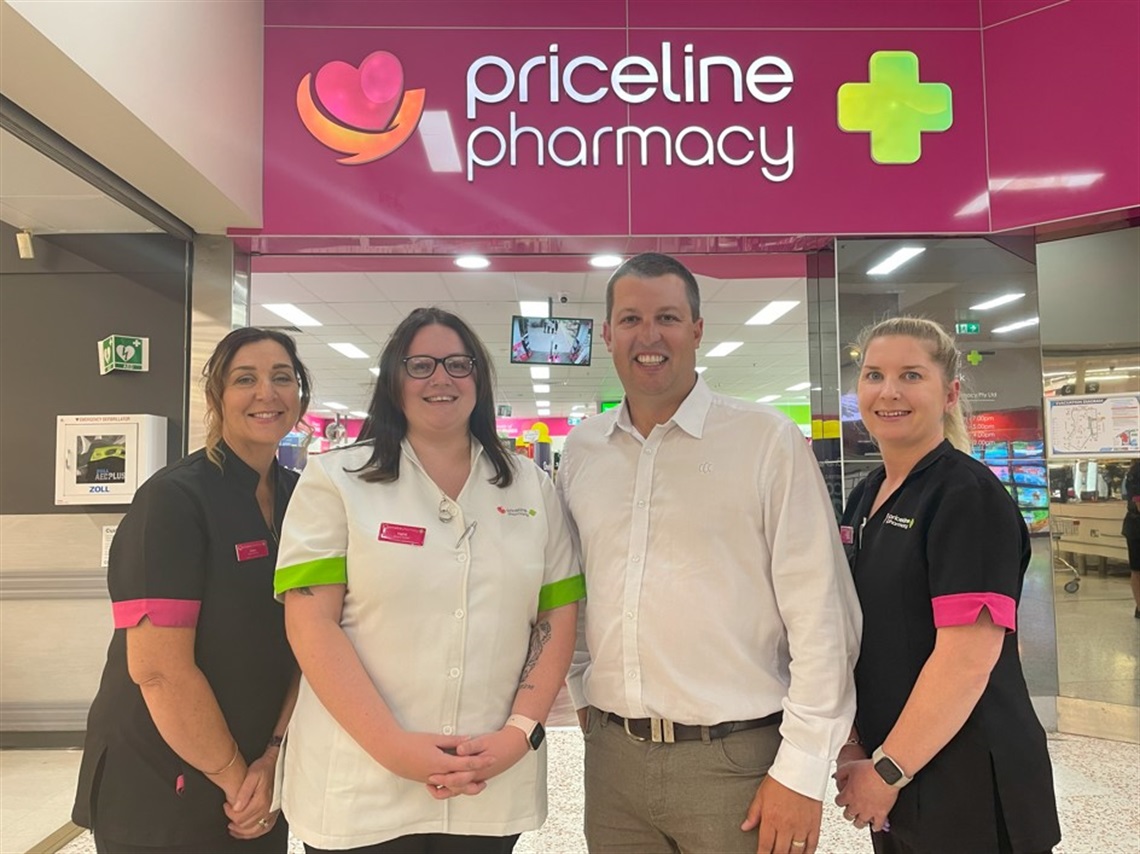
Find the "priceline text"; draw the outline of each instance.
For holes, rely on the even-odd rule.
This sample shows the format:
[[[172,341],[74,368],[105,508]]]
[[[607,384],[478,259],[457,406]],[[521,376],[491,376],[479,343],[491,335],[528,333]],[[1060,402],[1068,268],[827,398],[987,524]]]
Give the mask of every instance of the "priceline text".
[[[520,106],[539,100],[555,105],[565,100],[590,105],[612,96],[627,104],[642,104],[654,99],[681,104],[708,103],[712,93],[728,93],[734,103],[776,104],[790,95],[794,81],[791,65],[777,56],[760,56],[745,67],[728,56],[694,57],[693,45],[687,43],[676,60],[671,42],[662,42],[659,62],[644,56],[627,56],[610,66],[596,56],[577,56],[563,63],[557,44],[551,44],[547,53],[527,60],[517,69],[504,58],[491,55],[478,58],[468,67],[466,83],[466,118],[477,122],[480,105],[500,104],[513,98]],[[539,167],[549,162],[560,167],[596,166],[611,162],[623,166],[628,148],[630,160],[646,167],[653,157],[670,167],[675,159],[686,166],[727,165],[740,168],[756,161],[761,175],[770,182],[785,182],[794,172],[794,137],[791,125],[779,130],[736,124],[714,130],[695,124],[674,131],[661,126],[607,125],[585,129],[565,124],[548,132],[519,121],[519,112],[511,109],[504,128],[484,123],[467,134],[467,181],[474,181],[476,168],[489,168],[505,163],[517,167],[520,155],[533,156]]]

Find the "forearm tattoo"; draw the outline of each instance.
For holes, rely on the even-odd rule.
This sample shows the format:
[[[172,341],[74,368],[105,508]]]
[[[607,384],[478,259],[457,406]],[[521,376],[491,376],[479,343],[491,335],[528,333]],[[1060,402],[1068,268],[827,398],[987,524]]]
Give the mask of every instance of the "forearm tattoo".
[[[531,633],[527,658],[520,677],[520,687],[533,690],[535,686],[527,681],[527,678],[535,667],[543,649],[551,637],[551,627],[549,621],[543,620],[534,626]]]
[[[292,590],[300,595],[312,597],[314,595],[310,587],[305,586],[301,587],[295,588]]]

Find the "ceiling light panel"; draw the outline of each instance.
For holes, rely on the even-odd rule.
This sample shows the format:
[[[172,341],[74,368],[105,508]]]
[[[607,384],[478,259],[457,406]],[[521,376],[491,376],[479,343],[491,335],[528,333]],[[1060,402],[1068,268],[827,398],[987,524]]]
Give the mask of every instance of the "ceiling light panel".
[[[372,358],[367,353],[354,344],[345,342],[331,342],[327,345],[348,358],[359,359],[363,359]]]
[[[534,366],[536,367],[530,367],[530,373],[532,380],[545,380],[550,378],[550,371],[549,367],[542,366],[542,367]]]
[[[715,358],[727,356],[743,345],[743,342],[737,341],[726,341],[718,344],[705,354],[706,357]]]
[[[886,275],[896,270],[904,264],[926,251],[924,247],[902,247],[875,266],[867,270],[867,275]]]
[[[992,329],[992,333],[999,334],[1009,332],[1028,327],[1035,326],[1039,323],[1039,318],[1035,317],[1012,323]]]
[[[786,391],[793,392],[802,391],[811,388],[811,381],[804,381],[806,382],[801,382],[786,388]]]
[[[321,322],[291,303],[281,303],[277,304],[262,304],[262,307],[298,327],[315,326],[322,326]]]
[[[549,317],[550,311],[548,301],[519,301],[520,314],[525,317]]]
[[[745,321],[745,325],[768,325],[774,322],[799,304],[800,301],[778,300],[771,302],[753,316],[749,320]]]
[[[1025,293],[1009,293],[972,306],[971,305],[970,310],[983,311],[1013,302],[1025,296]]]

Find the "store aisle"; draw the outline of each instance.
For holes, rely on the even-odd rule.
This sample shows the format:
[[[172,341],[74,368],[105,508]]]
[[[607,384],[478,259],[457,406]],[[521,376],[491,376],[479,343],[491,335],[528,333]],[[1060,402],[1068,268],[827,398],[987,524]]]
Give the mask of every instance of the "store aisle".
[[[1050,739],[1064,837],[1056,854],[1136,854],[1140,849],[1140,812],[1136,808],[1136,793],[1140,788],[1140,745],[1054,734]],[[26,851],[65,824],[69,812],[79,756],[78,751],[3,751],[0,755],[0,851],[13,854]],[[552,728],[550,732],[550,818],[540,831],[524,834],[516,850],[520,854],[577,854],[586,850],[582,837],[581,738],[575,728]],[[842,820],[838,808],[826,806],[819,854],[853,854],[871,851],[867,837]],[[65,854],[94,854],[91,836],[85,832],[60,849]],[[299,854],[304,850],[295,840],[291,852]]]

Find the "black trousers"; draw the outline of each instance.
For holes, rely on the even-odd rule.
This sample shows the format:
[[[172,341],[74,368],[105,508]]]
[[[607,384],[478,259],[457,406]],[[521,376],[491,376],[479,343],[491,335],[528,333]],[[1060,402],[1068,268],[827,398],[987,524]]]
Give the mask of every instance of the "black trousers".
[[[280,818],[272,830],[256,839],[242,840],[226,837],[210,843],[199,843],[161,847],[139,846],[120,842],[107,838],[104,834],[94,833],[95,848],[98,854],[286,854],[288,847],[288,825]]]
[[[511,854],[519,836],[518,834],[506,837],[442,834],[412,834],[374,845],[361,847],[338,852],[329,851],[305,845],[306,854]]]

